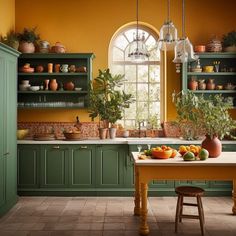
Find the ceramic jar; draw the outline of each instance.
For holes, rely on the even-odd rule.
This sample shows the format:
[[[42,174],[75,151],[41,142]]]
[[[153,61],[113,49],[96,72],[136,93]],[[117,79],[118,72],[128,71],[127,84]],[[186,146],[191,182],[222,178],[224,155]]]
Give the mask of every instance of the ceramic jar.
[[[32,42],[20,41],[18,50],[23,53],[34,53],[35,51],[35,47],[33,43]]]
[[[67,90],[74,90],[74,86],[75,87],[73,82],[71,80],[70,82],[66,82],[64,85],[64,89]]]
[[[67,73],[69,69],[69,65],[67,64],[62,64],[60,68],[61,72],[66,73]]]
[[[50,90],[55,91],[56,91],[58,87],[58,83],[57,83],[56,79],[52,79],[49,84],[49,86]]]
[[[217,138],[219,137],[214,136],[212,139],[209,135],[206,135],[206,137],[203,141],[201,146],[203,146],[201,147],[207,149],[209,153],[209,157],[217,157],[221,154],[222,150],[222,146],[221,141]]]
[[[209,79],[206,85],[206,89],[209,90],[214,90],[215,88],[215,86],[214,79]]]
[[[197,90],[198,86],[198,83],[195,78],[192,77],[189,82],[188,84],[188,88],[191,90]]]
[[[206,84],[204,79],[202,79],[198,81],[198,89],[201,90],[205,90],[206,88]]]

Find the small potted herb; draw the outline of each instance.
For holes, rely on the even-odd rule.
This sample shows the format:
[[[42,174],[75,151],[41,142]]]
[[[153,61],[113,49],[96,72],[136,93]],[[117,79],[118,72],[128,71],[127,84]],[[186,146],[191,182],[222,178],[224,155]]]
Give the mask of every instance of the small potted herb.
[[[7,36],[1,36],[1,42],[17,50],[18,50],[19,44],[19,38],[17,33],[13,30],[9,31],[6,35]]]
[[[35,52],[35,48],[34,43],[36,43],[36,41],[40,39],[39,34],[36,33],[36,27],[35,27],[31,29],[29,28],[24,28],[23,32],[18,35],[20,43],[19,47],[19,51],[21,51],[23,53],[31,53]]]
[[[223,35],[222,42],[224,49],[224,51],[229,52],[236,52],[236,31],[230,31],[232,32],[227,33],[229,34]]]

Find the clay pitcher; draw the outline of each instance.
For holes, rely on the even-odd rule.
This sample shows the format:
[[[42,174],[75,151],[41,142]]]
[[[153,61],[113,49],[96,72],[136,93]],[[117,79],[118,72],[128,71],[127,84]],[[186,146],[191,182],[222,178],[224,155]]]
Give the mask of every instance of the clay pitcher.
[[[198,82],[193,78],[192,77],[188,84],[188,88],[191,90],[197,90],[198,86]]]
[[[205,136],[207,137],[203,140],[202,144],[202,148],[205,148],[209,153],[209,157],[213,157],[214,158],[220,156],[220,155],[222,151],[222,146],[221,141],[217,138],[219,137],[215,136],[212,138],[208,135]]]
[[[57,83],[56,79],[52,79],[50,82],[49,86],[50,90],[55,91],[56,91],[58,87],[58,83]]]

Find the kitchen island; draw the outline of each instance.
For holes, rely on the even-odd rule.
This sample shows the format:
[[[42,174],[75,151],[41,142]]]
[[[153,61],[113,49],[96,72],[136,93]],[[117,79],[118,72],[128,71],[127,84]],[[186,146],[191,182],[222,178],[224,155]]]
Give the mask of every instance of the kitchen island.
[[[114,196],[129,196],[133,195],[134,187],[134,163],[130,154],[133,151],[137,151],[137,145],[141,144],[143,149],[147,149],[147,144],[151,144],[152,148],[153,146],[165,144],[177,149],[181,145],[200,144],[202,140],[192,141],[188,141],[175,138],[118,138],[114,139],[92,139],[76,141],[67,141],[63,140],[45,141],[23,140],[18,140],[18,193],[21,195],[63,195],[75,196],[79,195],[86,196],[95,196],[99,195]],[[174,195],[174,187],[183,184],[193,184],[204,188],[208,195],[220,196],[225,195],[230,195],[232,190],[232,181],[186,181],[154,180],[149,183],[149,195],[156,196],[161,196]],[[236,151],[236,141],[223,141],[223,151]]]
[[[233,204],[232,211],[236,216],[236,152],[224,152],[217,158],[209,158],[204,161],[199,161],[185,162],[179,155],[175,158],[161,160],[155,159],[149,159],[141,160],[138,158],[139,154],[138,152],[133,152],[132,156],[135,163],[135,200],[134,215],[140,215],[141,218],[139,231],[141,235],[149,235],[149,227],[147,221],[147,217],[148,211],[147,206],[148,188],[148,184],[152,179],[161,180],[228,180],[233,180]]]

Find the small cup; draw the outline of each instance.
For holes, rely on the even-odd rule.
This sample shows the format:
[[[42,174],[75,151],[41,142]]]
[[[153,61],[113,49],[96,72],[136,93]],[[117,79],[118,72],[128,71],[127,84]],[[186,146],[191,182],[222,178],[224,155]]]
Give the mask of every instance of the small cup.
[[[53,73],[53,63],[48,63],[48,73]]]
[[[60,64],[55,64],[54,67],[54,72],[59,73],[60,71]]]

